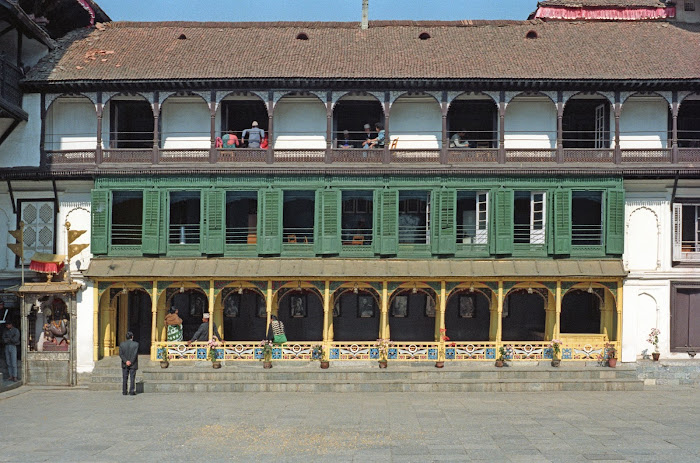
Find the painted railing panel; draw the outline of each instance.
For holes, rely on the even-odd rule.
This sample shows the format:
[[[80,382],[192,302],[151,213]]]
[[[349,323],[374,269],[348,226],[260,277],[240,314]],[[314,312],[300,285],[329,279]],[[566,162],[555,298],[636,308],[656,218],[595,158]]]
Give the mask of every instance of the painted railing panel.
[[[496,359],[497,351],[498,351],[496,342],[449,342],[445,348],[445,360],[472,361],[491,361]]]

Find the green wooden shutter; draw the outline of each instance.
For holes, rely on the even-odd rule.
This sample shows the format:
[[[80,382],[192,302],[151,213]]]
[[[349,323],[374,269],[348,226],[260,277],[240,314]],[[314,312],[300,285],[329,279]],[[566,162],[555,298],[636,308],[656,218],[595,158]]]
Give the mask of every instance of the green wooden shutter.
[[[143,209],[142,244],[142,250],[143,254],[158,254],[160,251],[160,241],[167,241],[165,238],[161,239],[162,225],[161,217],[162,213],[161,204],[161,192],[157,190],[144,190]]]
[[[494,226],[495,224],[494,254],[512,254],[513,250],[514,234],[514,191],[511,189],[498,189],[495,194],[495,205],[494,210],[495,214]]]
[[[613,254],[621,255],[624,251],[624,211],[625,207],[624,190],[620,189],[608,190],[606,204],[607,208],[606,221],[606,253]]]
[[[107,254],[108,250],[108,234],[109,212],[109,202],[110,192],[107,190],[92,190],[91,195],[91,250],[92,254]]]
[[[317,254],[339,254],[341,245],[340,234],[340,223],[341,191],[329,189],[325,190],[317,191],[316,198],[316,250]]]
[[[372,225],[373,223],[372,249],[375,254],[381,254],[381,219],[380,221],[381,214],[381,210],[382,190],[373,190],[373,203],[372,210],[373,218]]]
[[[456,251],[456,190],[448,189],[439,190],[438,211],[438,221],[437,225],[438,231],[438,254],[454,254]]]
[[[259,204],[262,205],[259,217],[257,248],[259,254],[278,254],[281,252],[282,232],[282,191],[270,189],[266,189],[259,192]]]
[[[381,192],[381,202],[380,200],[381,211],[379,219],[380,223],[380,254],[385,255],[396,255],[398,251],[398,190],[387,189]]]
[[[204,215],[206,227],[206,245],[205,252],[208,254],[223,254],[224,250],[225,234],[224,211],[225,213],[225,192],[221,190],[208,190],[205,194],[205,215]]]
[[[565,189],[559,189],[554,192],[554,254],[562,255],[571,253],[571,247],[572,235],[571,231],[572,225],[571,213],[572,195],[571,190]]]

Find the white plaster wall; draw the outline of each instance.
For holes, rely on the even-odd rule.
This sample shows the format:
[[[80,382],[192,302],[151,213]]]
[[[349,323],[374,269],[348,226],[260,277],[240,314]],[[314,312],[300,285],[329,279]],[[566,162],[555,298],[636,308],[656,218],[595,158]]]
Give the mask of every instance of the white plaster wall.
[[[320,100],[313,98],[295,98],[287,97],[280,100],[275,107],[273,116],[274,120],[273,134],[274,138],[274,149],[326,149],[326,107]]]
[[[94,297],[93,282],[89,280],[78,280],[84,283],[83,289],[77,292],[77,300],[76,331],[74,335],[75,348],[77,349],[76,356],[76,368],[78,373],[89,372],[93,370],[94,366],[93,354],[94,338],[93,327],[94,307]]]
[[[439,103],[433,98],[420,98],[404,97],[398,99],[390,108],[390,122],[389,133],[391,142],[397,139],[396,149],[440,149],[442,144],[442,114]]]
[[[537,97],[517,97],[507,105],[505,119],[505,149],[552,149],[556,147],[557,116],[556,108],[553,102],[547,98]]]
[[[666,148],[668,139],[668,102],[659,96],[632,96],[623,103],[620,118],[620,148],[625,149],[631,149],[635,148],[644,149]]]
[[[649,354],[654,351],[653,346],[645,341],[652,328],[656,327],[661,331],[659,349],[664,358],[674,357],[687,358],[686,354],[670,354],[669,342],[670,322],[670,287],[667,281],[642,281],[634,280],[625,282],[623,290],[623,335],[622,362],[632,362],[640,358],[644,349]]]
[[[684,1],[676,2],[676,19],[678,22],[691,23],[700,23],[700,2],[697,0],[695,0],[695,11],[684,11]]]
[[[95,107],[87,98],[72,98],[60,97],[53,102],[47,114],[45,130],[45,150],[94,150],[97,142],[97,119]]]
[[[178,97],[170,97],[163,104],[161,108],[161,131],[162,147],[166,149],[172,148],[183,149],[191,148],[196,149],[210,149],[210,114],[208,106],[202,98]]]
[[[0,168],[5,167],[15,167],[28,166],[37,167],[40,163],[41,107],[40,94],[25,94],[23,98],[22,107],[27,112],[29,117],[27,122],[21,122],[0,147]]]

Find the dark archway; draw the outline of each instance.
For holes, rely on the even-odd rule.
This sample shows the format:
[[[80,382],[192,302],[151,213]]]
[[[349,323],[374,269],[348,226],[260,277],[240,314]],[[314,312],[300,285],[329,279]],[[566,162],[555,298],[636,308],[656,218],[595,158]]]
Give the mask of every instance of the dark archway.
[[[244,93],[242,94],[232,94],[225,97],[219,104],[220,118],[220,128],[218,136],[222,137],[228,133],[234,134],[241,140],[243,130],[252,128],[252,121],[258,122],[258,127],[268,133],[268,123],[269,119],[268,115],[267,106],[256,94]],[[242,143],[239,147],[243,147]]]
[[[338,341],[371,341],[379,338],[380,316],[380,307],[378,294],[374,291],[367,289],[360,289],[356,292],[352,289],[346,289],[336,294],[333,311],[333,340]]]
[[[202,317],[204,313],[208,312],[208,298],[201,289],[186,289],[182,292],[175,292],[168,303],[167,307],[174,306],[178,311],[178,315],[183,321],[183,339],[186,341],[191,340],[196,331],[202,322]]]
[[[277,316],[283,323],[285,327],[286,336],[289,342],[302,341],[319,341],[323,339],[323,322],[324,318],[323,303],[322,299],[317,292],[309,289],[303,289],[284,288],[279,291],[278,308]]]
[[[498,113],[496,103],[490,98],[458,98],[451,103],[448,111],[447,120],[448,140],[461,131],[465,133],[464,139],[468,142],[470,148],[496,148],[498,141]],[[449,146],[454,149],[460,147],[451,142]]]
[[[609,100],[599,95],[583,95],[572,98],[566,103],[563,114],[562,126],[563,130],[563,148],[609,148],[611,140],[610,122],[611,106]]]
[[[490,328],[490,303],[488,298],[481,292],[477,290],[471,292],[469,289],[457,291],[449,296],[447,301],[445,315],[445,321],[446,335],[453,341],[488,341]]]
[[[431,342],[435,340],[435,328],[436,302],[435,293],[430,289],[406,289],[397,291],[390,299],[389,312],[389,320],[391,339],[395,341],[406,341]]]
[[[127,312],[126,317],[126,330],[131,331],[134,335],[134,341],[139,342],[139,354],[145,355],[150,353],[151,343],[152,319],[152,311],[151,296],[144,290],[138,289],[128,291],[126,307]],[[126,333],[119,333],[120,322],[117,322],[116,326],[117,330],[116,337],[117,340],[125,339]],[[117,302],[117,320],[121,320],[120,305]]]
[[[384,123],[384,115],[382,105],[373,95],[366,96],[346,95],[339,100],[336,104],[333,111],[333,135],[334,147],[343,147],[345,136],[344,132],[346,129],[349,133],[350,148],[361,148],[364,141],[368,138],[376,137],[375,128],[376,123]],[[374,135],[368,135],[363,128],[365,124],[370,124],[370,132]]]
[[[266,307],[265,300],[261,294],[257,291],[249,288],[238,290],[232,290],[232,288],[226,288],[230,290],[223,298],[223,331],[222,335],[226,341],[258,341],[266,338]]]
[[[565,333],[600,333],[601,313],[600,309],[601,303],[601,299],[596,289],[589,292],[578,289],[574,289],[566,293],[562,300],[562,308],[560,318],[560,332]]]
[[[519,289],[514,290],[506,296],[504,303],[502,318],[502,340],[507,341],[540,341],[544,340],[545,332],[545,320],[546,316],[545,307],[546,300],[542,293],[546,294],[538,288],[533,290]]]
[[[678,126],[678,147],[700,148],[700,100],[685,99],[679,107],[677,122]]]

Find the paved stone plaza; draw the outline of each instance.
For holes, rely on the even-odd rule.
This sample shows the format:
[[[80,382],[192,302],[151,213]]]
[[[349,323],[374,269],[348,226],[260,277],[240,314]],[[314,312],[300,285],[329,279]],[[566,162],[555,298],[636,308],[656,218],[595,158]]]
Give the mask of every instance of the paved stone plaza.
[[[636,392],[482,393],[463,394],[363,393],[332,394],[276,393],[142,394],[133,397],[114,392],[24,387],[0,394],[0,462],[22,461],[119,462],[125,461],[348,462],[399,462],[468,461],[525,462],[634,461],[700,462],[700,388],[659,389]]]

